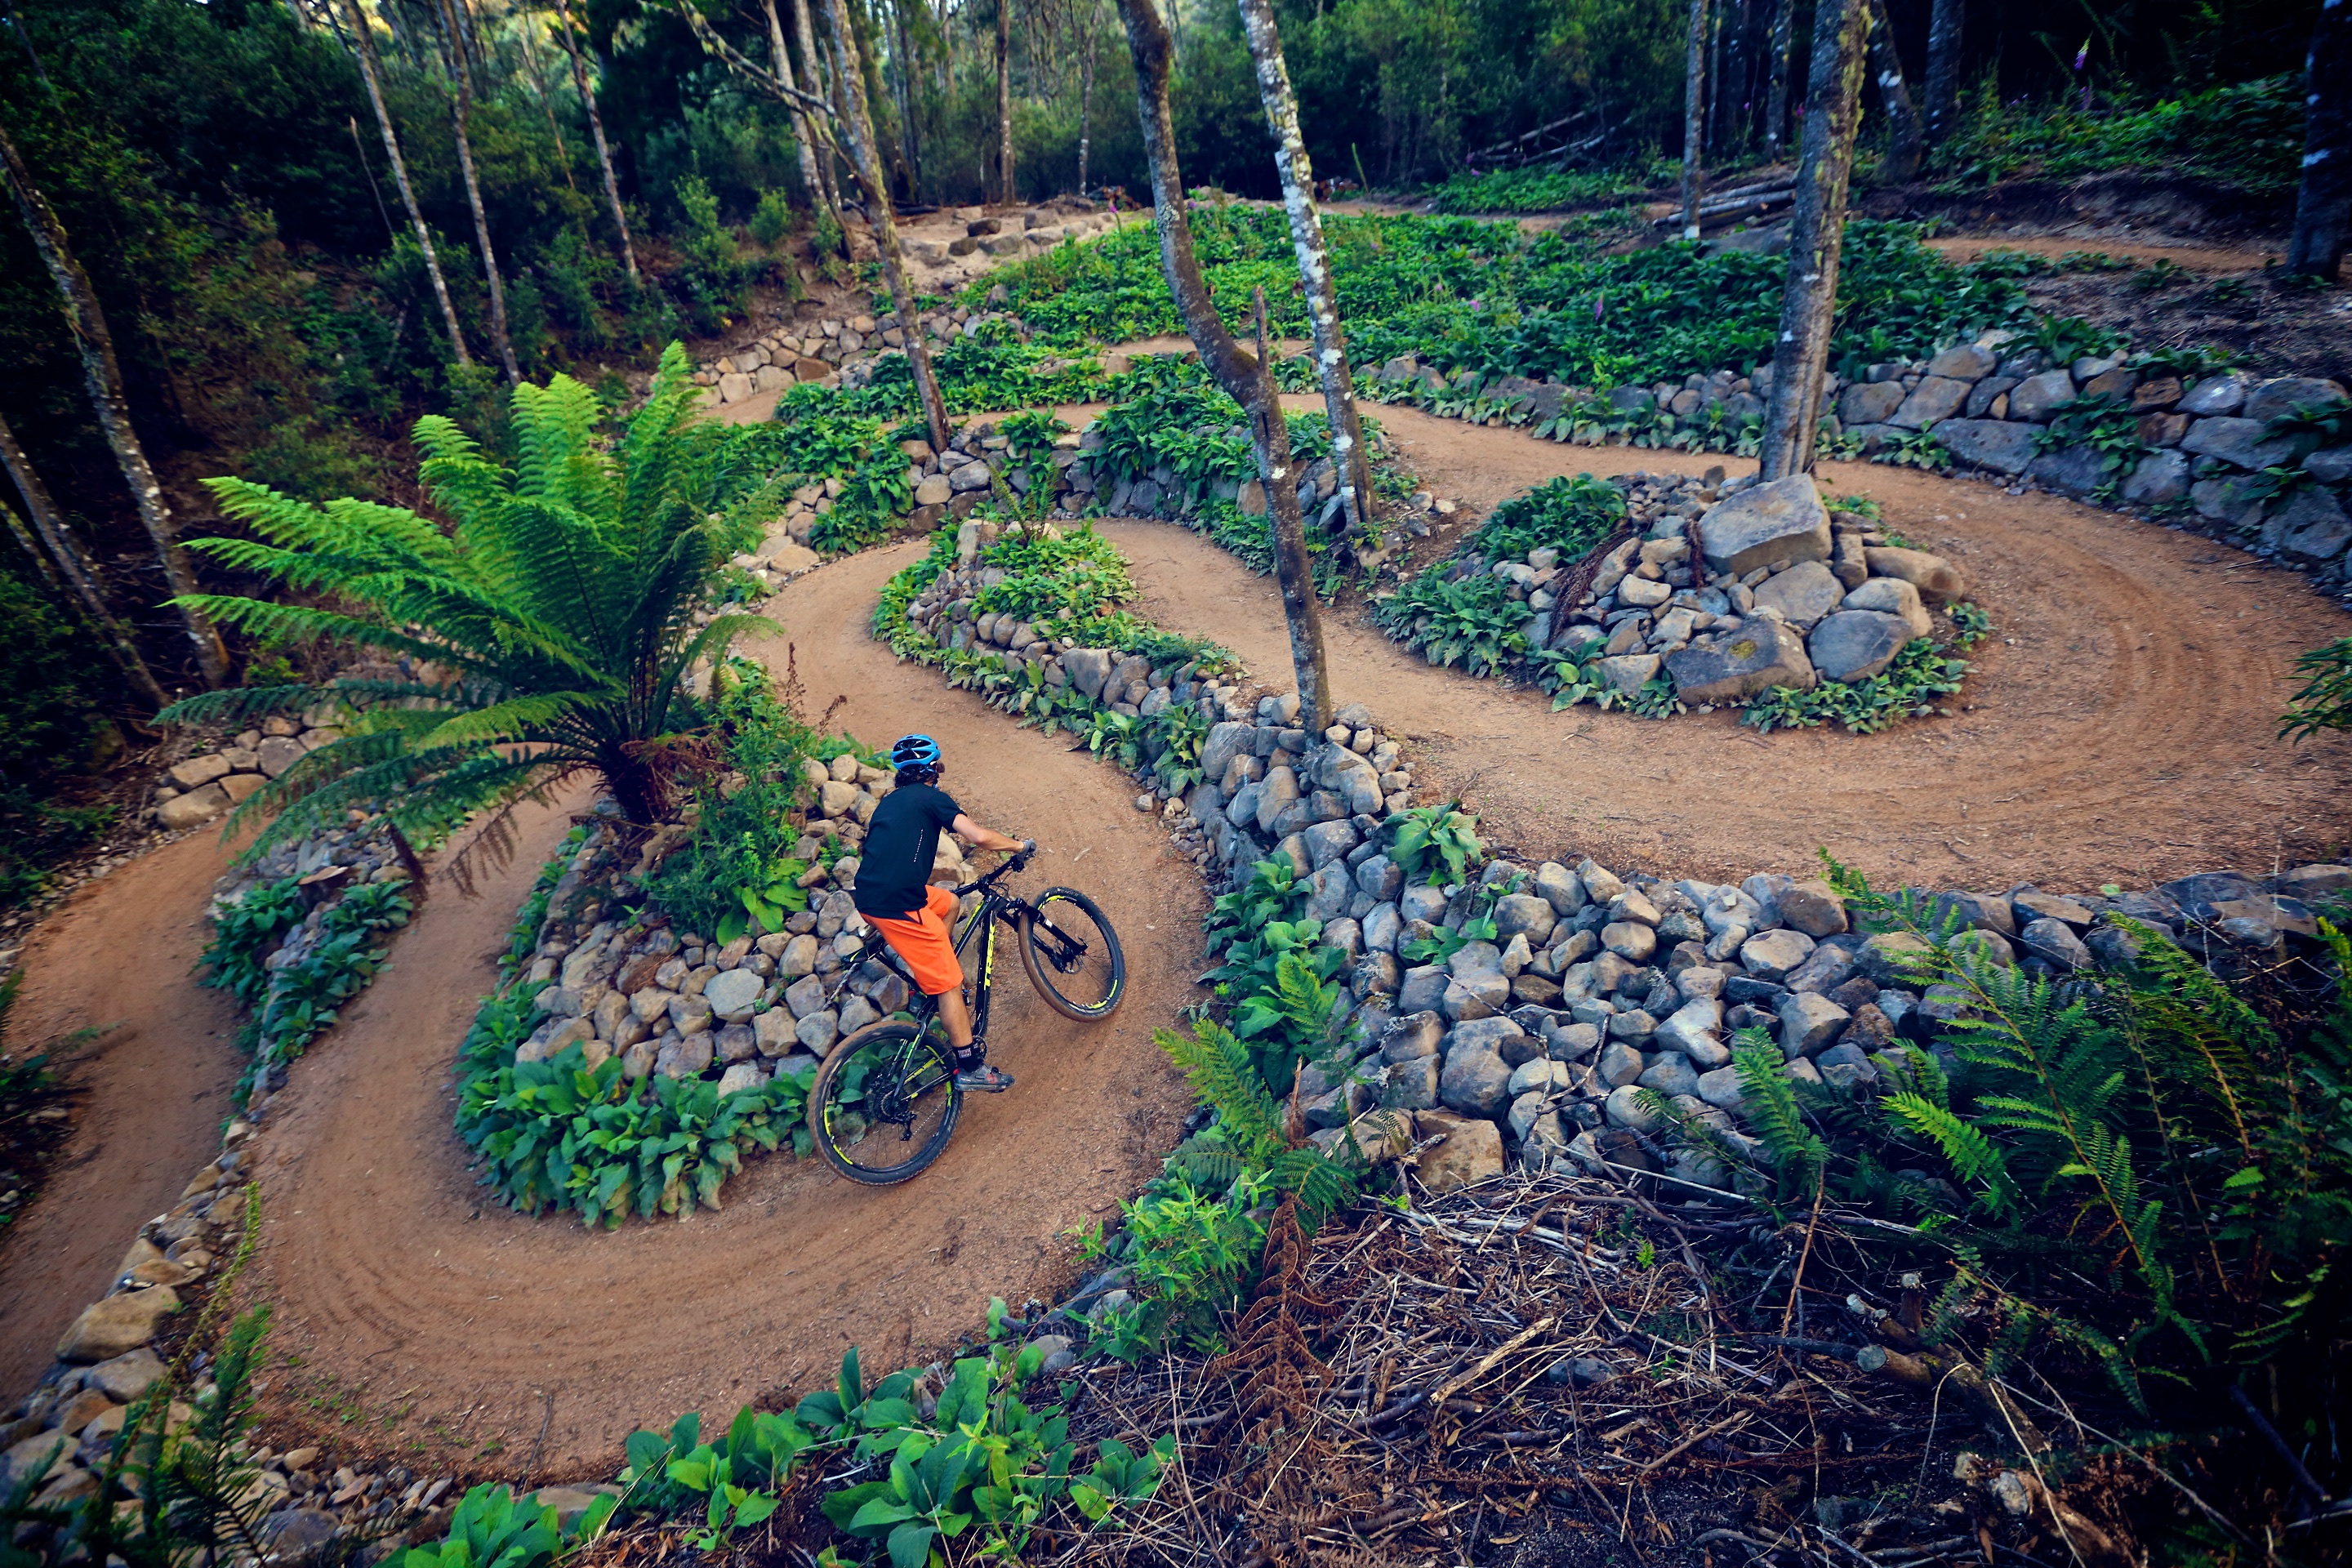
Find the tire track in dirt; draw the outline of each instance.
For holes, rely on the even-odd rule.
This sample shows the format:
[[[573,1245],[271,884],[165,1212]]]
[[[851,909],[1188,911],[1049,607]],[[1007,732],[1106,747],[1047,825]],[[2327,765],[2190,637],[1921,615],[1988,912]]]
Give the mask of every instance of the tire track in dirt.
[[[468,900],[440,881],[394,944],[392,962],[276,1099],[258,1170],[266,1216],[250,1289],[276,1310],[267,1413],[274,1435],[354,1443],[415,1468],[580,1475],[609,1469],[628,1430],[829,1381],[853,1342],[872,1369],[904,1365],[981,1321],[989,1298],[1046,1294],[1069,1266],[1068,1231],[1107,1216],[1153,1170],[1190,1103],[1150,1035],[1198,994],[1200,895],[1189,865],[1173,859],[1156,819],[1135,811],[1128,781],[1060,742],[1022,731],[919,666],[901,666],[865,631],[880,584],[919,550],[908,544],[836,563],[795,583],[774,602],[816,711],[841,692],[851,698],[838,721],[869,740],[927,729],[947,750],[949,787],[981,821],[1041,840],[1041,860],[1016,886],[1069,882],[1097,896],[1118,928],[1129,957],[1130,998],[1108,1024],[1079,1026],[1047,1011],[1009,962],[1003,969],[992,1055],[1021,1079],[1010,1095],[974,1098],[950,1148],[926,1176],[895,1190],[858,1189],[808,1161],[757,1159],[726,1189],[724,1211],[592,1234],[570,1215],[532,1218],[499,1206],[474,1182],[452,1121],[451,1064],[520,899],[585,796],[525,816],[517,858]],[[156,967],[156,1006],[199,1010],[209,1000],[177,963]],[[156,1203],[103,1231],[110,1259]],[[787,638],[751,646],[782,669]],[[201,910],[201,884],[180,900],[180,921]],[[162,1169],[176,1194],[185,1163]]]
[[[1824,464],[1823,491],[1877,499],[1891,527],[1961,563],[1996,626],[1952,717],[1915,721],[1875,737],[1810,730],[1756,736],[1730,710],[1655,722],[1581,707],[1554,715],[1545,695],[1433,668],[1384,637],[1354,600],[1327,616],[1337,700],[1360,700],[1419,750],[1422,786],[1472,799],[1496,839],[1534,850],[1580,847],[1605,860],[1712,878],[1811,867],[1819,846],[1885,881],[2003,889],[2023,879],[2070,889],[2148,883],[2192,870],[2324,857],[2352,842],[2352,736],[2287,744],[2274,738],[2295,655],[2352,632],[2352,619],[2291,574],[2212,542],[2061,500],[1874,464]],[[1124,521],[1104,527],[1129,554],[1150,619],[1226,643],[1268,683],[1288,687],[1288,644],[1276,589],[1198,535],[1164,523]],[[1392,406],[1371,410],[1428,486],[1479,511],[1557,473],[1753,468],[1741,459],[1622,447],[1570,447]],[[1418,547],[1425,562],[1447,548],[1442,538]]]
[[[47,915],[25,952],[23,989],[10,1016],[10,1046],[18,1056],[85,1027],[109,1031],[71,1052],[63,1076],[83,1089],[72,1135],[34,1205],[11,1226],[0,1253],[0,1394],[11,1398],[46,1370],[64,1332],[84,1306],[104,1293],[140,1225],[177,1204],[184,1184],[214,1155],[241,1059],[234,1043],[240,1019],[227,994],[196,986],[191,970],[211,935],[203,912],[226,858],[213,835],[202,832],[133,861],[77,889],[63,908]]]

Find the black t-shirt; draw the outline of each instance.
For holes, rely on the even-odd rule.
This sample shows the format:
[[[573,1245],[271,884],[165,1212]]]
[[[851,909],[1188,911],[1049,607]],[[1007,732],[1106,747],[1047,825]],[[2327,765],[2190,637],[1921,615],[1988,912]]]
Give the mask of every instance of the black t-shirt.
[[[961,809],[948,795],[931,784],[910,784],[895,789],[878,803],[868,826],[853,896],[856,909],[867,917],[902,919],[923,907],[941,830],[950,827]]]

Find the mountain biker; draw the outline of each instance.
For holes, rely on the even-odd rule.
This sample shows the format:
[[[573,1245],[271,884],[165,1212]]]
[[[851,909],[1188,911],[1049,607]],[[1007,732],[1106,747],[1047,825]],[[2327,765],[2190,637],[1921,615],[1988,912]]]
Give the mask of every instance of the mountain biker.
[[[982,1044],[974,1040],[971,1010],[961,991],[964,976],[950,934],[958,902],[950,889],[929,883],[942,827],[979,848],[1013,854],[1031,847],[975,823],[937,784],[945,768],[940,748],[929,735],[914,733],[898,739],[890,752],[897,785],[876,807],[866,833],[853,895],[856,907],[902,959],[926,994],[933,997],[954,1053],[957,1086],[967,1091],[1001,1092],[1013,1086],[1013,1077],[981,1060]]]

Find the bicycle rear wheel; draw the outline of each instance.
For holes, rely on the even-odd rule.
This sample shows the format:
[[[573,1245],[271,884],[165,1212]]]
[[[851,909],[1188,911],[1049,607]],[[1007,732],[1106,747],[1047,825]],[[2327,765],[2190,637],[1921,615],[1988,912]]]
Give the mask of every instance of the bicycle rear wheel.
[[[810,1091],[809,1127],[816,1149],[832,1168],[854,1181],[877,1186],[900,1184],[922,1173],[945,1148],[960,1115],[962,1096],[955,1082],[951,1057],[944,1042],[908,1023],[885,1022],[862,1030],[839,1044],[820,1068]]]
[[[1090,898],[1069,888],[1049,887],[1020,919],[1020,956],[1023,967],[1040,995],[1054,1010],[1073,1020],[1092,1021],[1108,1017],[1124,998],[1125,965],[1119,942],[1108,919]]]

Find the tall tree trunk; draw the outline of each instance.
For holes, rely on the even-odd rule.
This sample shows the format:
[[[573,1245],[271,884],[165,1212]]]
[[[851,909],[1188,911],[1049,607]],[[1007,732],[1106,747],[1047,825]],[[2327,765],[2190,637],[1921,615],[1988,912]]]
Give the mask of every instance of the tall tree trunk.
[[[343,0],[357,43],[357,55],[365,86],[395,181],[413,227],[457,362],[462,368],[472,364],[429,229],[416,198],[381,88],[370,26],[358,0]]]
[[[1797,0],[1775,0],[1769,37],[1769,77],[1763,137],[1766,158],[1776,161],[1781,154],[1786,134],[1793,45],[1794,15]]]
[[[875,143],[886,174],[893,176],[913,200],[912,176],[889,114],[877,111],[890,105],[882,79],[878,59],[873,46],[874,27],[864,0],[843,0],[837,10],[846,12],[856,48],[870,123],[875,131]]]
[[[1725,80],[1726,20],[1724,9],[1719,6],[1714,9],[1709,26],[1709,60],[1706,78],[1706,145],[1712,154],[1721,153],[1725,107]]]
[[[996,0],[995,58],[999,130],[999,201],[1008,205],[1015,203],[1013,137],[1010,73],[1012,0]]]
[[[896,94],[908,172],[910,198],[919,200],[924,190],[922,131],[919,122],[914,33],[908,20],[907,0],[893,0],[890,12],[897,30],[896,71]]]
[[[1958,87],[1966,0],[1931,0],[1924,111],[1928,144],[1939,145],[1958,130]]]
[[[807,0],[794,0],[797,23],[803,47],[806,93],[837,104],[838,100],[824,67],[824,49],[814,26]],[[819,162],[824,187],[826,209],[837,218],[841,203],[838,181],[834,166],[834,146],[831,137],[824,140]],[[842,243],[844,255],[846,250],[845,236]]]
[[[1801,166],[1796,179],[1788,277],[1772,366],[1772,384],[1763,423],[1760,477],[1767,481],[1809,471],[1812,466],[1823,381],[1834,321],[1835,298],[1863,76],[1869,0],[1819,0],[1815,14]]]
[[[1287,431],[1269,363],[1244,351],[1220,320],[1204,281],[1190,229],[1170,107],[1171,35],[1152,0],[1118,0],[1135,68],[1141,133],[1151,178],[1163,270],[1193,342],[1218,383],[1246,412],[1273,532],[1275,570],[1284,604],[1301,709],[1299,723],[1311,735],[1318,734],[1332,714],[1328,664],[1297,500]]]
[[[5,468],[23,499],[33,527],[47,548],[46,555],[26,538],[26,548],[49,574],[70,589],[106,643],[110,656],[131,686],[160,709],[170,700],[139,653],[132,639],[114,616],[100,587],[95,567],[66,525],[50,495],[4,417],[0,419],[0,467]]]
[[[1088,187],[1088,165],[1090,133],[1091,94],[1094,82],[1096,41],[1092,8],[1090,5],[1082,10],[1087,30],[1081,75],[1081,105],[1077,167],[1077,194],[1083,198]]]
[[[2334,281],[2347,246],[2347,226],[2352,226],[2352,0],[2324,0],[2307,56],[2306,140],[2295,220],[2286,267],[2290,274]]]
[[[1889,121],[1890,140],[1885,174],[1895,184],[1907,184],[1917,176],[1923,152],[1923,127],[1908,89],[1883,1],[1869,0],[1869,62]]]
[[[832,207],[817,171],[816,133],[802,103],[788,99],[785,106],[793,126],[800,174],[813,211],[826,213],[838,224],[838,216]],[[780,82],[788,89],[799,90],[775,0],[763,0],[770,37],[772,67]]]
[[[176,534],[176,521],[131,423],[120,367],[104,315],[86,272],[73,253],[66,231],[35,183],[13,140],[0,125],[0,170],[58,292],[61,309],[81,359],[89,397],[160,560],[165,582],[176,599],[194,595],[199,589]],[[178,607],[205,684],[215,689],[227,683],[230,672],[227,652],[216,628],[200,611],[183,602]]]
[[[575,86],[588,121],[626,273],[633,286],[641,285],[641,278],[610,152],[594,94],[591,89],[569,0],[555,0]]]
[[[1721,101],[1728,106],[1718,110],[1716,145],[1719,153],[1727,153],[1745,143],[1748,130],[1748,119],[1745,111],[1748,100],[1750,0],[1738,0],[1726,30],[1727,40],[1718,88]]]
[[[867,213],[904,340],[904,345],[933,447],[945,451],[953,432],[926,346],[915,294],[906,275],[888,181],[876,140],[857,52],[857,39],[843,11],[856,0],[824,0],[833,40],[835,80],[845,107],[845,128],[848,132],[850,166],[866,198]]]
[[[1695,241],[1700,237],[1699,210],[1703,193],[1702,157],[1705,98],[1706,31],[1708,13],[1707,0],[1691,0],[1686,52],[1686,71],[1682,184],[1683,239]]]
[[[503,287],[481,197],[470,144],[469,123],[472,100],[471,75],[463,58],[463,29],[458,20],[459,0],[442,0],[444,19],[455,58],[452,74],[456,95],[453,105],[453,121],[459,164],[474,223],[488,288],[492,342],[510,385],[519,385],[521,378],[508,331]]]
[[[1319,214],[1314,196],[1314,177],[1270,0],[1238,0],[1240,14],[1255,68],[1261,98],[1275,142],[1275,156],[1310,318],[1316,367],[1325,401],[1346,519],[1352,530],[1369,528],[1371,479]]]

